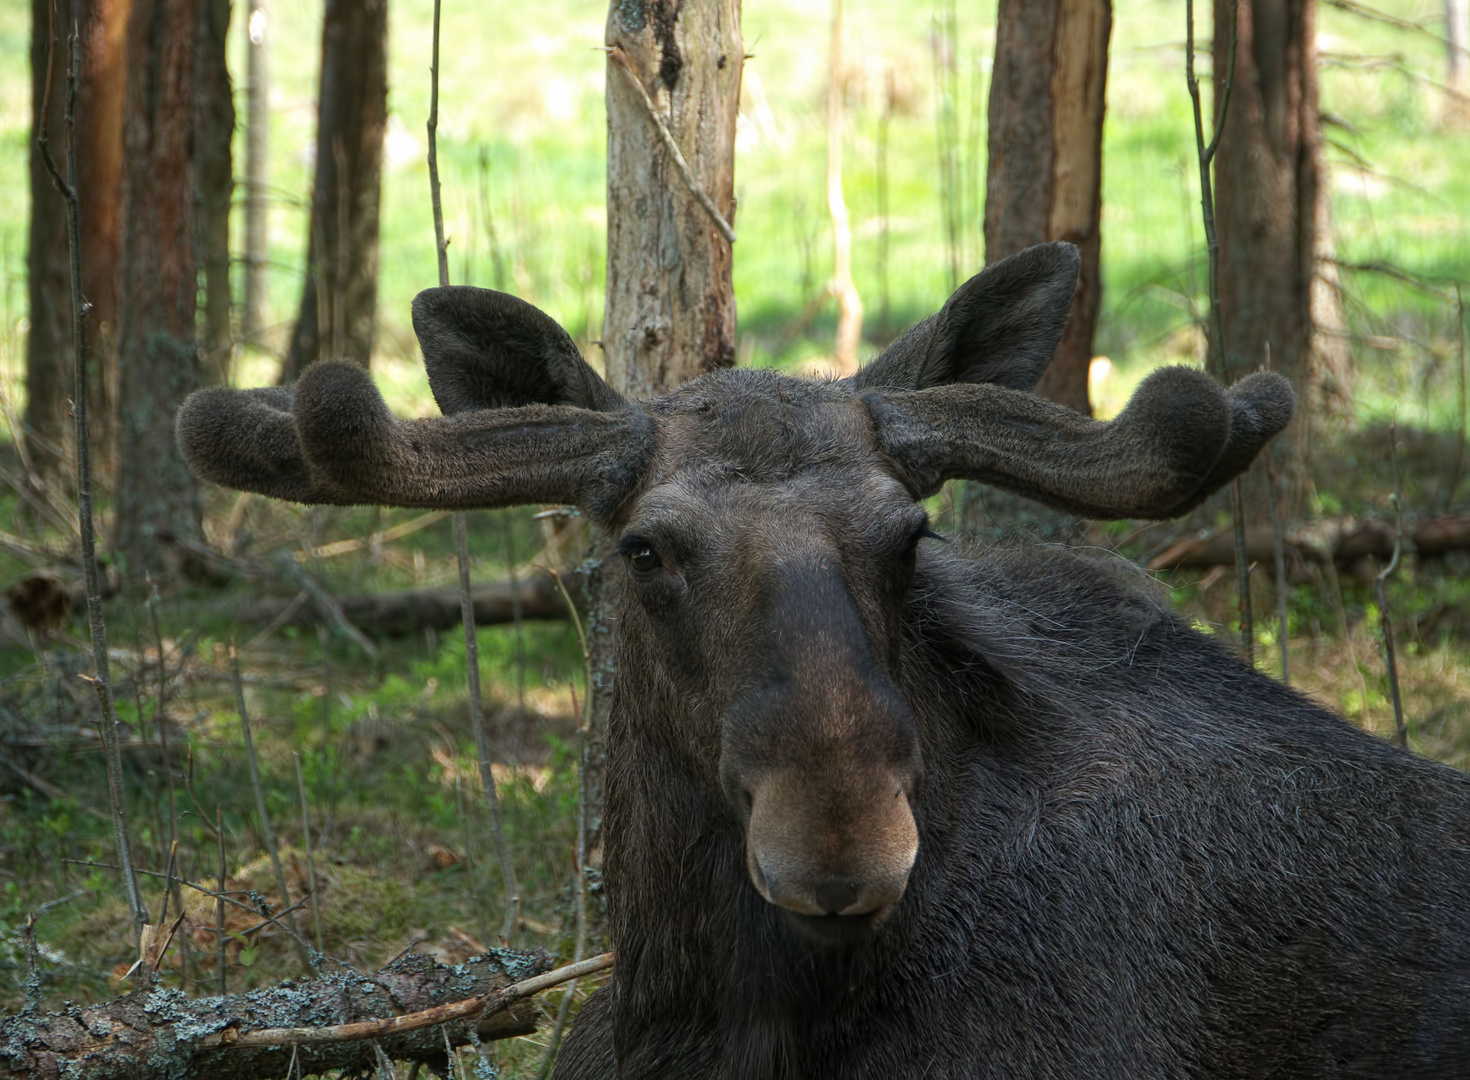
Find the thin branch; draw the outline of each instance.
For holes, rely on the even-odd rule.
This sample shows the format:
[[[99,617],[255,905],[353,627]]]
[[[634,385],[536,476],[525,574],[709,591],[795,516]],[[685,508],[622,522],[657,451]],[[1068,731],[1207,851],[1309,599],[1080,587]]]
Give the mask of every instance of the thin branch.
[[[99,702],[99,720],[106,760],[114,840],[135,935],[140,940],[148,917],[133,870],[128,831],[119,734],[120,723],[115,710],[109,670],[106,628],[102,612],[100,575],[96,558],[92,503],[90,444],[88,434],[88,348],[85,322],[91,308],[82,291],[75,109],[80,79],[81,55],[79,36],[70,34],[65,112],[67,175],[63,181],[50,154],[47,117],[43,111],[37,140],[49,174],[65,201],[70,259],[74,352],[73,407],[76,435],[78,510],[93,662],[92,683]],[[54,14],[52,10],[47,63],[48,80],[42,108],[48,108],[55,45]]]
[[[628,85],[636,92],[677,170],[694,199],[703,208],[722,237],[732,245],[736,240],[736,233],[714,203],[702,189],[686,161],[666,123],[621,48],[615,45],[605,50],[621,72]]]
[[[454,533],[458,565],[461,618],[466,644],[466,663],[470,719],[475,734],[479,769],[485,794],[492,835],[500,862],[507,903],[501,938],[508,944],[518,927],[521,903],[512,860],[504,832],[482,711],[478,645],[473,601],[470,588],[469,554],[465,512],[453,514]],[[429,172],[440,285],[448,287],[449,274],[437,158],[438,84],[441,0],[435,0],[433,24],[430,115],[427,123]]]
[[[1400,746],[1407,750],[1407,729],[1403,714],[1397,668],[1396,654],[1385,584],[1398,567],[1403,547],[1403,524],[1402,493],[1398,465],[1396,424],[1390,423],[1390,453],[1395,491],[1390,496],[1396,515],[1396,531],[1392,556],[1389,562],[1375,577],[1375,586],[1392,700],[1397,738]]]
[[[1459,44],[1428,29],[1425,25],[1400,18],[1374,8],[1347,0],[1322,0],[1326,5],[1365,19],[1423,35],[1451,49],[1470,55],[1470,50]]]
[[[1233,83],[1238,31],[1238,0],[1231,0],[1230,10],[1231,28],[1227,66],[1211,139],[1205,142],[1199,84],[1195,71],[1194,0],[1186,0],[1186,80],[1192,107],[1200,182],[1202,218],[1207,242],[1210,328],[1209,339],[1210,366],[1222,381],[1227,375],[1219,285],[1219,243],[1216,225],[1211,173],[1211,165],[1223,131]],[[1243,652],[1248,662],[1253,662],[1254,640],[1250,587],[1250,568],[1246,554],[1243,487],[1239,476],[1231,484],[1231,506],[1235,537],[1240,632]]]
[[[584,669],[584,690],[582,716],[578,728],[578,793],[576,871],[576,927],[573,958],[574,963],[581,961],[585,951],[588,925],[586,868],[588,827],[587,775],[589,767],[590,739],[592,720],[592,687],[593,661],[584,626],[559,573],[553,569],[551,573],[572,617],[582,654]],[[550,1075],[569,1014],[577,984],[573,980],[563,994],[552,1031],[537,1074],[537,1080],[546,1080]]]
[[[374,1020],[323,1027],[268,1028],[244,1033],[232,1028],[210,1036],[201,1042],[201,1049],[235,1049],[348,1042],[384,1037],[469,1018],[483,1019],[551,987],[608,969],[613,965],[614,954],[609,952],[579,963],[566,966],[510,985],[496,991],[414,1013]]]

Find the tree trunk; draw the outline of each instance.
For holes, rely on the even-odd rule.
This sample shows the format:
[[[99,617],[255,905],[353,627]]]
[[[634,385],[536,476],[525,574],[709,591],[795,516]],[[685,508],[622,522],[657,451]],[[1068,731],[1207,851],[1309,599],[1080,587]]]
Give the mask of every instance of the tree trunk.
[[[1078,246],[1082,264],[1068,327],[1053,360],[1035,389],[1038,394],[1089,415],[1088,378],[1101,293],[1100,242],[1102,135],[1111,16],[1111,0],[999,0],[995,62],[988,104],[989,126],[984,232],[986,262],[992,263],[1035,244],[1064,239]],[[1027,499],[980,484],[965,483],[961,516],[965,532],[993,539],[1018,535],[1071,542],[1082,534],[1080,520]]]
[[[1101,292],[1100,239],[1102,135],[1111,15],[1110,0],[1000,0],[994,73],[990,89],[987,186],[984,225],[986,262],[991,263],[1032,245],[1057,240],[1068,240],[1081,250],[1082,269],[1068,329],[1053,362],[1038,385],[1037,393],[1089,415],[1088,375]]]
[[[735,358],[735,306],[732,281],[732,248],[691,194],[665,149],[642,100],[611,58],[606,72],[608,220],[607,291],[603,343],[608,379],[618,391],[635,398],[655,397],[704,372],[733,365]],[[734,148],[744,54],[740,30],[740,0],[610,0],[606,44],[621,49],[668,126],[697,183],[729,224],[734,224]],[[602,749],[613,692],[612,628],[609,619],[609,588],[603,564],[613,554],[604,539],[587,562],[588,634],[592,673],[592,743],[587,781],[592,852],[600,846]]]
[[[65,132],[63,124],[66,57],[64,25],[52,27],[51,0],[32,0],[32,128],[29,146],[31,206],[29,225],[28,279],[30,328],[27,344],[27,402],[24,423],[30,456],[39,482],[56,484],[66,476],[69,381],[72,354],[69,261],[64,201],[46,170],[36,139],[43,129],[48,132],[53,156],[59,165],[65,161]],[[47,100],[48,47],[52,53],[49,104]]]
[[[657,395],[698,374],[735,363],[735,306],[731,281],[732,249],[681,180],[640,98],[610,60],[607,71],[608,159],[607,218],[608,222],[607,301],[603,338],[608,376],[615,389],[638,399]],[[610,5],[605,42],[621,48],[669,127],[699,185],[732,224],[735,210],[733,179],[735,131],[743,56],[737,0],[617,0]]]
[[[229,221],[233,189],[231,142],[236,121],[227,62],[226,44],[232,0],[199,0],[196,60],[196,121],[198,193],[198,260],[204,276],[204,338],[200,345],[201,377],[206,384],[227,384],[232,350]]]
[[[1216,216],[1220,248],[1220,295],[1226,380],[1232,382],[1265,365],[1268,348],[1272,369],[1290,378],[1299,400],[1296,416],[1273,446],[1280,482],[1279,511],[1288,520],[1299,517],[1304,507],[1312,421],[1321,397],[1321,362],[1328,353],[1314,343],[1313,297],[1323,186],[1316,70],[1314,0],[1239,0],[1236,55],[1232,92],[1215,163]],[[1213,53],[1216,102],[1220,97],[1229,63],[1231,2],[1216,0]],[[1248,485],[1248,504],[1258,510],[1265,491],[1258,477]]]
[[[368,366],[373,345],[376,295],[382,150],[386,122],[387,58],[386,54],[387,0],[327,0],[323,29],[315,171],[306,276],[300,309],[281,379],[292,382],[306,366],[320,358],[345,358]]]
[[[52,152],[59,166],[65,161],[64,105],[67,55],[66,40],[74,18],[83,42],[76,126],[83,291],[91,307],[92,351],[90,431],[94,460],[104,464],[113,460],[116,404],[115,352],[118,321],[118,264],[121,236],[122,111],[125,81],[125,42],[130,0],[76,0],[57,12],[49,126]],[[73,440],[69,410],[72,377],[69,270],[64,208],[35,147],[33,127],[31,147],[32,203],[29,274],[31,326],[27,358],[27,405],[24,422],[39,479],[70,488],[65,477]],[[32,58],[34,109],[39,110],[44,99],[49,0],[33,0]]]
[[[172,425],[177,408],[199,382],[195,332],[196,299],[194,93],[197,4],[192,0],[133,0],[127,35],[127,86],[124,127],[123,246],[120,270],[122,320],[118,348],[120,418],[116,496],[116,547],[124,557],[126,573],[140,577],[143,570],[176,571],[178,553],[169,542],[199,540],[201,509],[197,483],[177,452]]]
[[[1445,36],[1447,48],[1446,67],[1446,88],[1443,117],[1446,126],[1461,130],[1470,125],[1470,0],[1444,0],[1445,20]]]
[[[245,278],[241,336],[248,344],[259,347],[265,326],[266,269],[268,256],[268,88],[268,49],[269,17],[264,0],[250,0],[247,27],[248,69],[247,82],[247,119],[245,241],[244,260]]]

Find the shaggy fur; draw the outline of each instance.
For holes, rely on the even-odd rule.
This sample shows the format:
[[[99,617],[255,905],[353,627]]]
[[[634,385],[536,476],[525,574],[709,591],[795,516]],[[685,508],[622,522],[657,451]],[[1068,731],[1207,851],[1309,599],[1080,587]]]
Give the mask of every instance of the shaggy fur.
[[[1463,926],[1470,880],[1470,782],[1462,774],[1391,749],[1225,653],[1108,570],[1060,552],[989,551],[971,559],[926,541],[905,610],[898,683],[917,717],[928,775],[916,808],[922,850],[905,899],[867,947],[836,953],[808,942],[745,882],[737,818],[660,731],[689,719],[664,688],[658,651],[626,638],[609,747],[606,876],[618,962],[613,982],[585,1007],[556,1072],[561,1080],[601,1077],[729,1078],[1046,1077],[1450,1077],[1470,1074],[1470,937]]]
[[[641,406],[623,401],[576,356],[560,327],[520,301],[481,289],[429,290],[414,308],[442,419],[405,421],[391,415],[366,373],[346,364],[316,364],[292,391],[203,391],[179,418],[179,442],[201,476],[286,498],[453,508],[572,501],[616,535],[623,565],[610,566],[619,672],[607,740],[604,877],[617,962],[612,981],[583,1008],[556,1069],[559,1080],[812,1080],[897,1077],[1444,1077],[1470,1075],[1470,780],[1387,747],[1234,659],[1174,619],[1119,568],[1056,551],[960,553],[937,543],[917,502],[951,476],[986,480],[1068,509],[1109,517],[1180,513],[1229,480],[1291,416],[1290,388],[1279,377],[1257,374],[1224,392],[1198,372],[1166,370],[1149,377],[1119,419],[1099,424],[1026,394],[1061,336],[1077,268],[1074,251],[1052,244],[990,266],[856,378],[828,384],[761,371],[715,371]]]

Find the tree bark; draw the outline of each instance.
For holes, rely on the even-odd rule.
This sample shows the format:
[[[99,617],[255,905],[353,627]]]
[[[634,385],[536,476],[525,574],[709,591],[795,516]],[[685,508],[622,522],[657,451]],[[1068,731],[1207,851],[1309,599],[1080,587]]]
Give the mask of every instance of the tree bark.
[[[731,280],[732,250],[680,179],[640,99],[609,62],[606,89],[608,122],[607,253],[607,300],[603,339],[609,382],[635,399],[656,396],[703,372],[733,365],[735,356],[735,305]],[[727,222],[734,223],[734,143],[743,55],[737,0],[613,0],[606,28],[606,44],[621,48],[668,125],[700,188],[711,198]]]
[[[66,51],[64,22],[52,28],[51,0],[32,0],[31,70],[32,74],[32,122],[29,156],[31,204],[29,224],[28,277],[30,330],[27,342],[27,404],[24,419],[28,448],[39,482],[57,484],[66,476],[69,381],[72,354],[70,280],[65,203],[46,170],[36,139],[44,128],[49,134],[54,158],[63,160]],[[48,49],[54,54],[50,74],[49,104],[47,100]]]
[[[170,541],[201,541],[201,506],[197,483],[179,455],[172,433],[175,410],[199,382],[195,329],[196,301],[194,91],[197,4],[192,0],[134,0],[128,24],[122,216],[124,229],[120,274],[122,314],[118,349],[120,418],[116,494],[116,545],[131,576],[147,570],[172,572],[178,569],[178,551]]]
[[[244,262],[245,278],[242,320],[242,339],[259,348],[265,325],[266,268],[268,256],[268,127],[269,123],[268,92],[269,87],[268,58],[269,14],[264,0],[250,0],[247,27],[248,68],[247,83],[247,120],[245,238]]]
[[[612,386],[632,398],[653,398],[702,373],[735,364],[735,320],[731,247],[680,177],[639,94],[624,81],[610,57],[606,78],[608,130],[607,183],[607,298],[602,342],[607,374]],[[670,130],[698,185],[730,225],[735,224],[734,149],[744,55],[738,0],[610,0],[605,41],[621,49]],[[602,757],[614,679],[610,590],[604,562],[613,555],[605,538],[597,542],[584,568],[588,611],[586,626],[591,668],[591,728],[586,785],[592,862],[598,859],[602,798]]]
[[[1088,374],[1101,293],[1100,242],[1102,136],[1111,16],[1110,0],[1001,0],[998,12],[995,64],[989,99],[988,167],[984,228],[986,262],[993,262],[1036,244],[1065,239],[1080,248],[1082,268],[1068,329],[1053,361],[1036,389],[1041,395],[1089,415]]]
[[[306,276],[301,305],[282,375],[282,382],[292,382],[306,366],[320,358],[343,358],[368,366],[373,346],[376,297],[382,152],[386,118],[387,70],[387,0],[328,0],[324,14],[315,169]]]
[[[199,0],[195,111],[197,149],[198,223],[198,260],[204,276],[204,300],[203,339],[200,344],[201,374],[204,383],[222,385],[228,382],[232,349],[229,223],[233,186],[231,143],[236,121],[227,61],[226,44],[232,0]]]
[[[498,950],[452,967],[441,966],[427,956],[409,956],[372,975],[347,970],[307,981],[235,995],[189,999],[174,990],[146,990],[93,1005],[68,1005],[64,1012],[23,1014],[0,1018],[0,1080],[64,1076],[82,1080],[127,1080],[166,1076],[206,1080],[280,1080],[341,1069],[358,1074],[377,1073],[379,1063],[372,1040],[292,1046],[205,1049],[215,1035],[240,1029],[324,1027],[416,1012],[498,990],[551,967],[547,956]],[[447,1047],[534,1033],[536,1025],[536,1007],[528,1003],[486,1016],[479,1024],[461,1021],[376,1039],[389,1059],[427,1064],[436,1072],[445,1066]]]
[[[1290,378],[1299,400],[1296,416],[1273,445],[1280,482],[1279,511],[1285,521],[1299,518],[1304,508],[1313,416],[1320,404],[1324,350],[1314,339],[1314,283],[1324,196],[1316,71],[1314,0],[1239,0],[1236,54],[1232,92],[1215,162],[1216,217],[1220,248],[1220,292],[1225,380],[1233,382],[1265,364],[1268,345],[1272,369]],[[1216,0],[1213,50],[1215,95],[1218,102],[1229,65],[1232,3]],[[1258,512],[1266,491],[1258,476],[1247,487],[1248,503]]]

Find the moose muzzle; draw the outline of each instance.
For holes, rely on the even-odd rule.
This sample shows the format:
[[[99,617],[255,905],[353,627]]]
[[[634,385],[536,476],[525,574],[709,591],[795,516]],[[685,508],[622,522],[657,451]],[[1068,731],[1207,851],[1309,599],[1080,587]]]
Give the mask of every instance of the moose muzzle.
[[[765,899],[805,919],[792,920],[801,928],[826,938],[845,938],[876,928],[901,899],[918,851],[918,834],[904,778],[888,768],[852,769],[839,767],[814,776],[797,769],[776,770],[764,776],[749,790],[750,812],[746,846],[747,868],[754,886]]]

